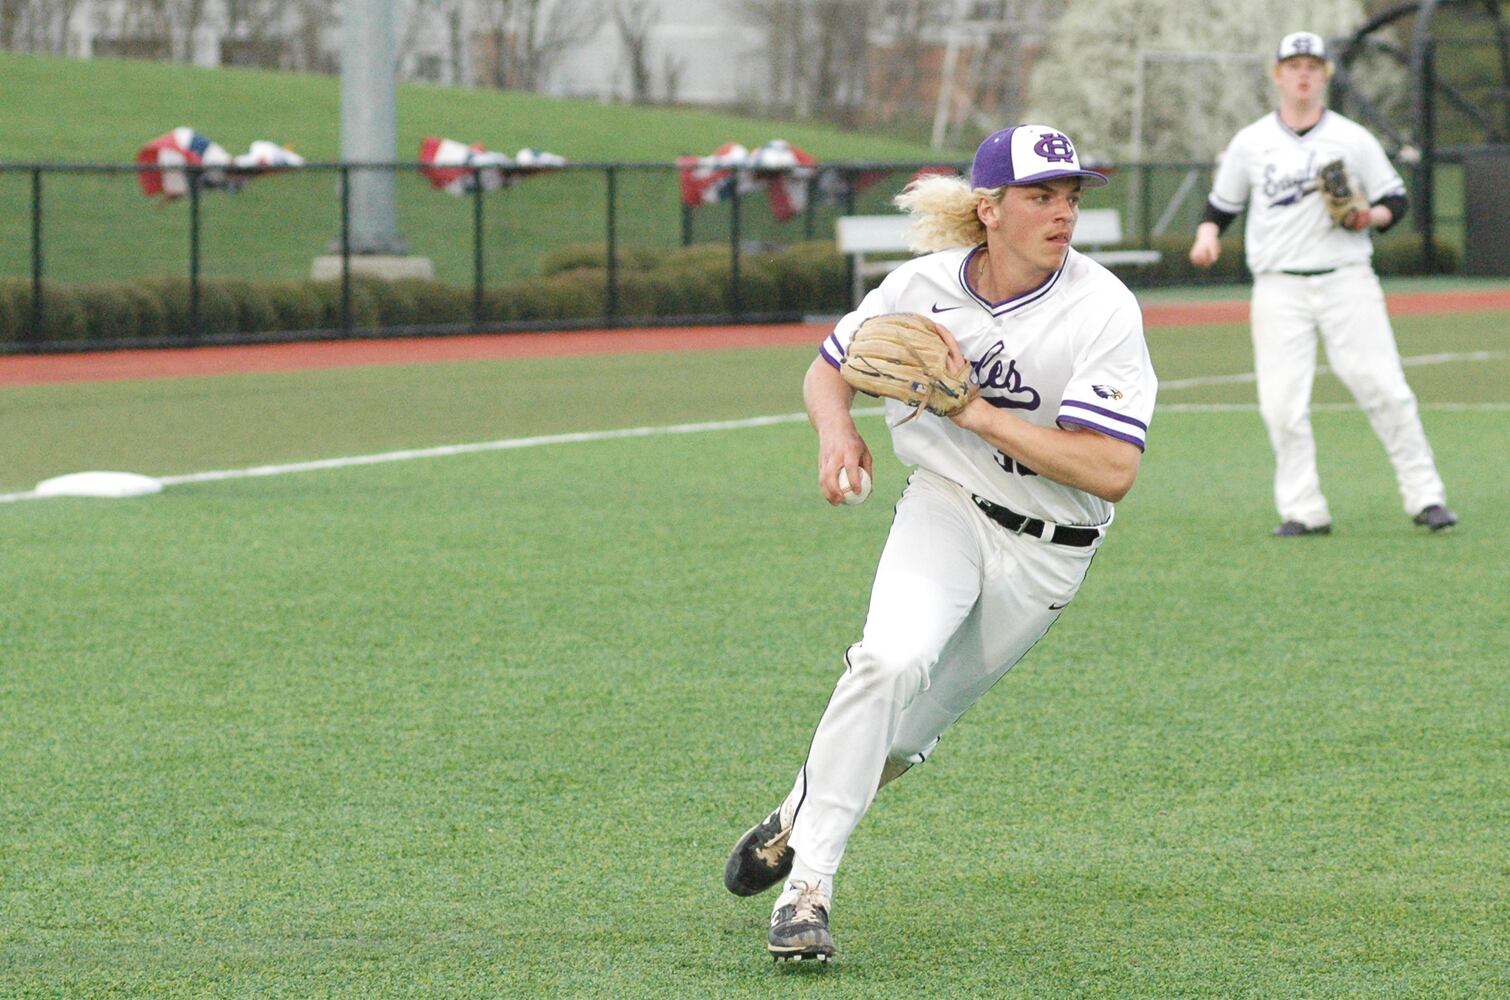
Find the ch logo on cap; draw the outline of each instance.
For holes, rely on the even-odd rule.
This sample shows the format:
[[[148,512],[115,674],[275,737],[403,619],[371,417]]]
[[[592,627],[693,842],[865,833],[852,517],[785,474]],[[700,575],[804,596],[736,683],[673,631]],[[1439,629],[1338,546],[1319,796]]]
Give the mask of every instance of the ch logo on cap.
[[[1312,41],[1310,37],[1302,35],[1293,40],[1292,45],[1293,50],[1298,54],[1310,54],[1313,49]]]
[[[1075,153],[1073,147],[1068,138],[1062,134],[1051,132],[1046,134],[1037,142],[1033,148],[1034,153],[1049,163],[1059,162],[1074,163]]]

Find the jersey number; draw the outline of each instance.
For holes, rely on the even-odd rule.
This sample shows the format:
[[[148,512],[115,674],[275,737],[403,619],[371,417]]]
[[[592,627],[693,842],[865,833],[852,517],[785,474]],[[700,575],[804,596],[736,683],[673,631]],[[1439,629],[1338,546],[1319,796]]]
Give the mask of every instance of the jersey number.
[[[1024,476],[1038,476],[1036,472],[1016,461],[1003,453],[997,452],[996,461],[1006,472]]]

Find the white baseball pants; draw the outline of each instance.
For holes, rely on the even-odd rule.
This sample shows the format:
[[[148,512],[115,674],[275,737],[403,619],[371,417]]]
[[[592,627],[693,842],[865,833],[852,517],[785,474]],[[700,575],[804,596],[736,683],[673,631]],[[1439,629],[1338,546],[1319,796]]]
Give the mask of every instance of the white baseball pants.
[[[1274,494],[1280,518],[1314,527],[1330,523],[1331,516],[1319,483],[1310,413],[1318,331],[1331,367],[1365,412],[1395,471],[1405,511],[1412,516],[1428,505],[1445,503],[1445,491],[1419,417],[1417,401],[1405,379],[1379,282],[1369,265],[1353,265],[1318,277],[1267,273],[1255,276],[1251,315],[1259,404],[1276,459]]]
[[[920,764],[944,732],[1042,637],[1076,593],[1088,570],[1095,547],[1074,548],[1011,533],[982,514],[963,487],[925,470],[916,471],[903,494],[876,573],[863,638],[845,652],[846,667],[823,714],[788,803],[797,806],[790,843],[803,864],[826,874],[836,872],[850,835],[873,800],[886,759]]]

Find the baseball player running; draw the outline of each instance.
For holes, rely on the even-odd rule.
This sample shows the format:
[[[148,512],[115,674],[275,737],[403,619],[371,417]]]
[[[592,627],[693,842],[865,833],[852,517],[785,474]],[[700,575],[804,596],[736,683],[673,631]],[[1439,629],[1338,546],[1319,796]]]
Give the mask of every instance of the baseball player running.
[[[1393,466],[1407,515],[1434,532],[1452,528],[1459,519],[1446,507],[1445,492],[1398,355],[1380,284],[1372,269],[1369,229],[1387,230],[1404,216],[1408,203],[1404,185],[1375,138],[1360,125],[1324,107],[1325,89],[1332,70],[1320,35],[1297,31],[1282,38],[1272,75],[1279,94],[1278,110],[1239,131],[1220,159],[1206,210],[1189,255],[1195,265],[1208,268],[1220,255],[1219,235],[1246,208],[1245,241],[1247,264],[1254,277],[1251,324],[1260,408],[1276,458],[1274,495],[1281,521],[1276,536],[1328,534],[1333,520],[1320,487],[1309,415],[1318,329],[1332,367],[1366,413]],[[1326,208],[1327,192],[1346,203],[1348,174],[1359,181],[1359,207],[1333,215]]]
[[[873,459],[850,414],[854,392],[839,370],[861,323],[895,313],[920,314],[940,323],[954,357],[967,361],[979,393],[949,418],[886,401],[897,458],[915,467],[903,492],[876,573],[862,636],[844,652],[844,668],[787,797],[737,842],[726,864],[725,885],[737,895],[752,895],[784,881],[771,918],[767,948],[776,959],[829,959],[835,952],[828,921],[836,874],[849,839],[879,788],[929,757],[942,734],[1041,639],[1076,594],[1113,517],[1113,505],[1133,487],[1157,388],[1136,299],[1108,270],[1070,248],[1082,186],[1102,186],[1105,176],[1081,167],[1069,137],[1047,126],[1021,125],[994,133],[976,151],[970,178],[931,177],[912,183],[896,202],[914,217],[914,250],[933,252],[897,267],[826,339],[804,379],[805,404],[818,436],[820,490],[830,503],[841,503],[840,472],[856,485]]]

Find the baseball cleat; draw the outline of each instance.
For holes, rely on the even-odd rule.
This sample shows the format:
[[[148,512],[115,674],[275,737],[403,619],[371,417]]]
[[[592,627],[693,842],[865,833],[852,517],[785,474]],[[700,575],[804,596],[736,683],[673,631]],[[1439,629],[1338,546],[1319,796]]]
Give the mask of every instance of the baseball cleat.
[[[1434,533],[1452,529],[1459,522],[1456,514],[1440,504],[1433,504],[1422,509],[1413,519],[1414,524],[1428,527],[1430,531]]]
[[[820,889],[800,880],[788,884],[773,913],[768,938],[768,950],[776,962],[811,960],[826,962],[833,958],[835,949],[828,925],[830,897]]]
[[[787,845],[792,826],[782,826],[780,808],[746,832],[735,845],[726,862],[724,881],[729,891],[740,896],[751,896],[762,892],[786,878],[792,867],[795,852]]]
[[[1310,527],[1299,521],[1287,520],[1272,531],[1272,535],[1278,537],[1294,537],[1308,535],[1326,535],[1331,533],[1331,523]]]

